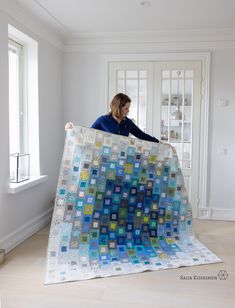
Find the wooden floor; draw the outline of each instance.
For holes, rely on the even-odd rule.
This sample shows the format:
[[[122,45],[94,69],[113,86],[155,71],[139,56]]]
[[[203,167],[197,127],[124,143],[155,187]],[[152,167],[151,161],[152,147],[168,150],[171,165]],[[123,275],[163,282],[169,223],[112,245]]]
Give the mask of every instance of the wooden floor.
[[[8,254],[5,263],[0,266],[0,308],[71,308],[94,308],[118,307],[120,308],[159,307],[163,308],[176,307],[186,308],[191,307],[235,308],[235,222],[194,220],[194,230],[198,239],[222,259],[222,263],[157,271],[140,273],[131,275],[94,279],[86,281],[65,283],[45,286],[44,281],[47,243],[49,226],[43,229]],[[226,270],[229,277],[225,280],[220,280],[217,276],[220,270]],[[217,280],[204,280],[194,279],[194,276],[216,276]],[[187,276],[188,280],[181,278]]]

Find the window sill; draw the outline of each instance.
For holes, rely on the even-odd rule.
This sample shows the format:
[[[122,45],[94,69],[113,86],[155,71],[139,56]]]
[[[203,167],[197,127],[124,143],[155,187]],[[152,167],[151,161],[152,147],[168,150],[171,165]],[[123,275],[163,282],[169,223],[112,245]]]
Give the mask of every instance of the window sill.
[[[30,178],[30,179],[20,183],[11,183],[9,184],[8,193],[11,194],[15,194],[19,192],[23,191],[37,185],[47,181],[48,176],[46,175],[41,175],[43,176],[34,177]]]

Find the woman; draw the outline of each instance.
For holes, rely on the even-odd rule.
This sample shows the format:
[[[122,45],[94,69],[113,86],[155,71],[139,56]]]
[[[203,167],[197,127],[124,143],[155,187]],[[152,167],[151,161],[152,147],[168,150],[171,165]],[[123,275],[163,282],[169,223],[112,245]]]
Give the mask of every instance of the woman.
[[[129,133],[140,139],[148,141],[157,142],[158,144],[159,140],[158,139],[147,134],[142,131],[139,127],[135,125],[133,121],[127,117],[131,103],[131,99],[126,95],[122,93],[118,93],[120,94],[115,95],[110,104],[110,112],[106,115],[101,116],[95,121],[91,127],[97,129],[111,133],[125,136],[129,136]],[[74,124],[70,122],[66,124],[65,129],[72,129]]]

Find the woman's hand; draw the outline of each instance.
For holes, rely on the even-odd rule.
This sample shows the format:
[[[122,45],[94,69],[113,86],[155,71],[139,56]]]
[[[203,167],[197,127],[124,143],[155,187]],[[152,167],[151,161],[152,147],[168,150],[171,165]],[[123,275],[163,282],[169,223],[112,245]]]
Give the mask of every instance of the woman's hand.
[[[74,128],[74,124],[71,122],[67,122],[69,123],[66,123],[65,127],[65,131],[70,130],[68,129],[73,129]]]

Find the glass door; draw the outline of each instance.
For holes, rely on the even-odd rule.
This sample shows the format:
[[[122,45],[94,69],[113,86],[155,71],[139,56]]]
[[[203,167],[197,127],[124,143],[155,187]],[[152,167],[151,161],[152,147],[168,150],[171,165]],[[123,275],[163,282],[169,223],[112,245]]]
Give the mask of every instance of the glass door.
[[[179,163],[182,169],[189,198],[191,202],[193,210],[193,216],[197,218],[198,198],[199,154],[200,115],[201,95],[201,84],[202,80],[201,69],[201,61],[156,61],[138,62],[125,61],[121,62],[109,62],[108,92],[108,102],[110,102],[113,96],[119,92],[123,92],[130,96],[132,100],[131,111],[129,115],[141,129],[154,136],[164,142],[169,143],[175,147],[179,158]],[[107,104],[107,112],[110,107]]]
[[[200,117],[201,91],[201,61],[181,62],[168,62],[161,62],[155,63],[155,100],[154,123],[158,123],[155,127],[156,134],[159,134],[162,142],[170,143],[176,149],[184,177],[189,199],[192,205],[194,217],[197,217],[198,197],[199,149]]]
[[[162,70],[162,83],[161,114],[161,130],[160,137],[162,141],[165,141],[171,144],[176,148],[181,166],[184,169],[191,169],[192,136],[193,105],[193,70]]]

